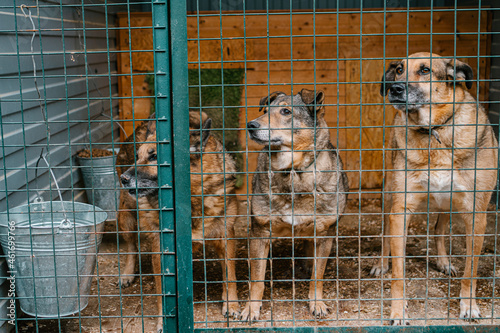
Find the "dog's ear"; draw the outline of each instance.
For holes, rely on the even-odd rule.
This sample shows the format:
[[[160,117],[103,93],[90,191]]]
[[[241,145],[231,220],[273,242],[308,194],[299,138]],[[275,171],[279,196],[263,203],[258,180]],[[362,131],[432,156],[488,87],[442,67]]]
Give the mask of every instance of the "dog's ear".
[[[451,59],[447,63],[446,68],[447,76],[454,80],[459,81],[465,81],[467,89],[471,88],[473,83],[472,81],[474,77],[473,71],[471,67],[467,64],[458,60]]]
[[[381,80],[382,81],[380,91],[381,96],[386,96],[387,92],[390,88],[392,85],[392,83],[386,83],[389,82],[393,82],[395,81],[396,73],[395,71],[401,62],[397,61],[398,62],[390,62],[389,67],[383,76]]]
[[[299,93],[304,103],[306,104],[308,109],[311,114],[319,112],[323,107],[323,103],[325,98],[325,95],[323,91],[319,91],[315,94],[314,90],[302,89]]]
[[[259,112],[266,108],[267,107],[280,95],[284,95],[286,94],[280,91],[277,91],[272,93],[268,96],[264,97],[260,100],[259,106],[260,104]]]
[[[204,148],[205,147],[207,142],[210,135],[211,130],[210,132],[212,122],[211,118],[209,118],[204,121],[202,128],[202,136],[201,134],[202,142],[202,148]]]
[[[151,134],[155,134],[156,132],[156,117],[155,112],[148,117],[149,120],[147,122],[147,128],[146,137],[150,136]]]

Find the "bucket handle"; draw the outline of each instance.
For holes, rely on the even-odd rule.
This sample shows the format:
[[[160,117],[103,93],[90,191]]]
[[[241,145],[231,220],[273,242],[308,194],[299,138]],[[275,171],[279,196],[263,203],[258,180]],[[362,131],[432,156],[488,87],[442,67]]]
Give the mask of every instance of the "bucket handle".
[[[74,225],[75,224],[65,217],[65,218],[62,219],[58,227],[58,232],[61,232],[73,229]],[[32,203],[40,203],[44,202],[43,198],[41,195],[37,194],[35,198],[32,201]],[[34,209],[37,210],[37,208]]]
[[[58,227],[59,231],[60,232],[69,230],[73,228],[74,224],[74,223],[70,221],[71,220],[64,218],[60,223]]]

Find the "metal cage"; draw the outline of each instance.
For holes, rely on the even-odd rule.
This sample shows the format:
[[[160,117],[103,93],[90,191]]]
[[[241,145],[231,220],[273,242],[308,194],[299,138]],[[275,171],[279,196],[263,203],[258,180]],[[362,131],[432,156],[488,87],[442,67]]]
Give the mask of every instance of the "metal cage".
[[[409,331],[497,330],[500,320],[498,250],[498,143],[488,146],[483,135],[472,137],[472,148],[459,147],[466,135],[453,136],[450,145],[437,148],[430,143],[442,142],[431,121],[424,126],[393,123],[398,102],[384,98],[390,83],[384,73],[415,60],[428,60],[415,52],[431,52],[429,72],[446,59],[448,74],[430,81],[429,119],[440,111],[441,88],[453,95],[445,102],[455,110],[466,104],[472,110],[484,109],[485,118],[458,124],[453,115],[438,127],[460,132],[460,128],[487,129],[489,138],[498,137],[500,102],[500,5],[494,1],[420,0],[215,1],[115,0],[14,0],[0,4],[0,108],[1,112],[0,237],[4,252],[0,262],[0,332],[121,332],[290,331],[303,332],[400,330],[389,325],[400,317],[391,315],[391,301],[404,301],[403,320],[410,319]],[[427,178],[425,191],[410,191],[414,181],[408,159],[395,165],[395,155],[421,151],[424,171],[452,172],[451,180],[439,189]],[[461,320],[460,285],[478,284],[474,299],[481,311],[481,317],[468,321]],[[429,161],[448,150],[453,161],[467,149],[475,151],[473,165],[432,170]],[[492,195],[484,209],[458,210],[471,218],[470,226],[459,219],[452,198],[467,194],[475,200]],[[485,215],[485,228],[473,242],[484,239],[481,254],[467,255],[466,246],[472,230],[479,229]],[[60,304],[74,297],[80,307],[70,314],[63,305],[47,315],[41,307],[47,299]],[[91,232],[73,228],[81,202],[88,203],[85,211],[94,228]],[[372,274],[380,258],[398,263],[403,273]],[[435,210],[430,199],[439,194],[450,195],[449,209]],[[38,226],[36,206],[43,201],[53,219]],[[408,135],[418,129],[430,145],[414,149]],[[406,233],[389,235],[388,225],[400,217]],[[29,232],[23,237],[16,207],[27,204],[22,221],[27,221]],[[468,262],[479,262],[478,276],[462,276]],[[416,197],[427,195],[420,212],[406,205]],[[50,235],[42,251],[36,248],[41,227]],[[260,314],[248,322],[246,305],[257,304]],[[68,251],[59,251],[61,233],[74,243]],[[391,198],[403,197],[402,212],[391,211]],[[78,287],[46,290],[47,285],[74,282]],[[80,235],[91,240],[91,251],[81,253]],[[466,89],[473,100],[458,102],[454,94]],[[405,175],[399,188],[387,179],[398,172]],[[71,261],[89,268],[83,271],[58,264]],[[399,281],[404,281],[401,298],[391,293]],[[97,226],[102,209],[109,216],[103,228]],[[404,146],[394,147],[393,138],[402,132]],[[27,316],[23,301],[33,303],[36,311]],[[468,64],[471,72],[455,75],[460,64]],[[26,277],[18,267],[26,262],[32,269]],[[251,298],[252,287],[262,291],[261,300]],[[488,190],[478,187],[488,171]],[[463,174],[469,187],[456,189]],[[403,254],[388,255],[388,243]],[[456,222],[439,224],[437,214]],[[400,103],[400,111],[411,108],[407,100]],[[476,158],[486,150],[496,157]],[[41,266],[38,256],[53,256]],[[60,200],[65,202],[62,212],[54,210]],[[400,74],[410,76],[411,68],[402,67]],[[263,126],[261,140],[255,137],[258,126]],[[90,277],[89,290],[79,288]],[[303,221],[311,221],[308,231],[303,231]],[[63,289],[74,289],[74,295],[63,294]],[[420,83],[408,78],[399,82]]]

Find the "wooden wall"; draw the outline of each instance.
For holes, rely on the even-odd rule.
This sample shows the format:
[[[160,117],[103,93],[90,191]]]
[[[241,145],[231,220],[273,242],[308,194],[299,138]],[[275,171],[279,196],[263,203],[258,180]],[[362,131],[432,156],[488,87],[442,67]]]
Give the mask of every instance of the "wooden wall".
[[[366,11],[362,13],[324,12],[294,14],[275,12],[265,15],[248,15],[188,17],[188,52],[189,68],[246,68],[245,87],[241,102],[240,128],[244,130],[246,121],[259,117],[258,106],[260,98],[275,90],[297,93],[303,88],[322,90],[326,93],[326,115],[334,145],[339,146],[352,189],[380,189],[382,178],[384,137],[387,139],[394,114],[394,108],[384,104],[379,92],[379,81],[382,76],[385,62],[402,58],[414,52],[429,51],[448,56],[455,55],[472,66],[476,76],[483,80],[488,78],[489,68],[488,58],[481,58],[478,64],[478,55],[489,55],[489,35],[478,34],[478,25],[481,32],[488,31],[490,16],[483,10],[480,18],[475,10],[458,11],[448,10],[433,12],[405,12],[381,13]],[[153,50],[151,29],[132,30],[132,50]],[[241,143],[248,148],[248,171],[255,171],[257,151],[262,148],[247,139],[245,131],[241,130]],[[134,70],[152,70],[152,53],[133,54],[132,61]],[[131,26],[151,26],[151,13],[131,14]],[[119,49],[128,50],[128,28],[119,32]],[[123,97],[130,93],[130,78],[126,77],[120,80]],[[130,64],[129,52],[121,53],[124,73],[130,73]],[[480,100],[487,100],[487,84],[480,86]],[[120,27],[127,27],[127,15],[119,17]],[[131,115],[132,111],[123,101],[123,115]],[[136,87],[140,82],[134,82],[134,95],[137,96]],[[247,189],[243,187],[239,192],[246,193]],[[472,90],[475,95],[476,89],[475,85]]]

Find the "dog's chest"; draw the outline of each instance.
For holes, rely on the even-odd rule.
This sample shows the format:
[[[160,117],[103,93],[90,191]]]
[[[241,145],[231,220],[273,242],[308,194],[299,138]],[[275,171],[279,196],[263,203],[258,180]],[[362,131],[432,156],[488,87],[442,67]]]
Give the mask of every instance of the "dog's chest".
[[[454,170],[448,170],[444,169],[436,169],[428,171],[424,171],[416,172],[415,175],[417,182],[421,189],[420,190],[425,191],[429,193],[430,203],[440,209],[449,209],[451,196],[458,197],[467,187],[462,177],[458,171]]]
[[[327,214],[331,214],[336,205],[334,204],[335,200],[334,187],[327,191],[320,185],[323,181],[314,176],[312,172],[300,174],[292,174],[282,174],[273,176],[273,183],[270,196],[271,200],[270,207],[272,216],[273,214],[284,223],[292,226],[296,226],[311,223]]]

